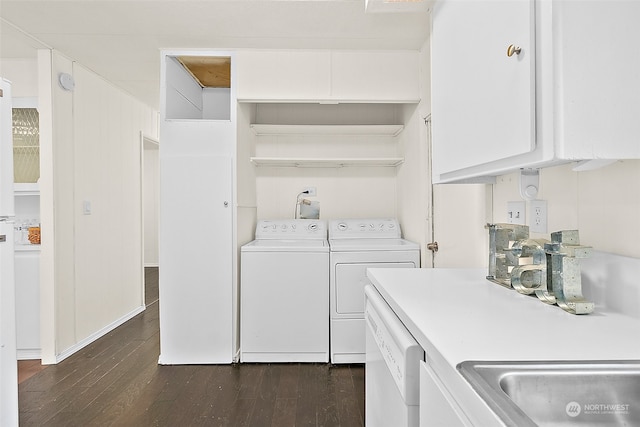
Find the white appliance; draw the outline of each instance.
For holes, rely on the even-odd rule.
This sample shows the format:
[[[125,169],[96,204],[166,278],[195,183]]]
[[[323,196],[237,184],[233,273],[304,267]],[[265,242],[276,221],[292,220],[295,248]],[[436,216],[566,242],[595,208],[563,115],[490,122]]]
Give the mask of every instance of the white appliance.
[[[418,244],[401,238],[401,230],[398,221],[394,219],[340,219],[329,222],[330,264],[330,330],[331,362],[335,364],[346,363],[365,363],[364,286],[370,283],[366,275],[366,268],[416,268],[420,266],[420,252]]]
[[[258,221],[255,240],[241,247],[240,328],[240,362],[329,362],[329,251],[325,221],[299,219],[295,220]]]
[[[14,262],[14,219],[13,158],[11,85],[9,81],[0,78],[0,426],[18,426],[18,389],[17,366]]]
[[[365,289],[366,349],[365,385],[365,420],[367,427],[417,427],[419,423],[419,372],[420,362],[425,360],[424,351],[373,286],[368,285]]]

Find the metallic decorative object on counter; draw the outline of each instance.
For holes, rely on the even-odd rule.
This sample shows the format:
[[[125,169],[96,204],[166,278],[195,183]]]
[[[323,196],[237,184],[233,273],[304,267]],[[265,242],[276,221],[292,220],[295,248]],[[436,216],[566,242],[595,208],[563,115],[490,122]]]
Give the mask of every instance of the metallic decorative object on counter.
[[[511,249],[514,256],[521,260],[526,259],[530,260],[530,263],[516,266],[511,270],[511,286],[520,293],[528,295],[533,293],[538,289],[547,285],[547,258],[544,248],[548,240],[542,239],[527,239],[515,242]]]
[[[552,242],[545,245],[548,261],[548,265],[553,293],[557,304],[564,310],[572,314],[588,314],[594,311],[594,303],[586,300],[582,295],[580,265],[580,259],[590,256],[591,247],[580,245],[578,230],[557,231],[551,234]]]
[[[486,279],[506,287],[515,289],[519,293],[527,295],[535,293],[538,299],[547,304],[556,304],[571,314],[587,314],[593,312],[594,304],[584,299],[582,295],[581,283],[580,260],[589,256],[591,247],[579,245],[578,230],[567,230],[551,233],[551,242],[545,239],[529,239],[529,228],[524,225],[497,223],[485,225],[489,232],[489,271]]]
[[[510,267],[514,267],[519,265],[519,259],[516,254],[512,249],[512,245],[517,241],[521,240],[525,240],[529,238],[529,230],[528,226],[515,224],[499,223],[494,224],[488,224],[484,227],[489,230],[489,266],[487,279],[506,287],[511,287],[511,280]]]

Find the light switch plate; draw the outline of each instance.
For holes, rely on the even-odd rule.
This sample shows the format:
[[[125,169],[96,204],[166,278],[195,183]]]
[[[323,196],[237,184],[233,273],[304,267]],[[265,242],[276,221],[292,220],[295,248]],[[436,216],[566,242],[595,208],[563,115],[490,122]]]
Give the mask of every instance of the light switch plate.
[[[507,202],[507,223],[525,225],[525,216],[526,202],[522,201],[513,201],[511,202]]]

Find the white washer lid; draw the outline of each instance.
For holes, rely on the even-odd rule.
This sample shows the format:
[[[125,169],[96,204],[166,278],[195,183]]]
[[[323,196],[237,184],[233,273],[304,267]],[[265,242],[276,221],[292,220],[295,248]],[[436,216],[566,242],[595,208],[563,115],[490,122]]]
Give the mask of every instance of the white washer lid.
[[[396,239],[382,238],[378,239],[372,238],[366,238],[362,239],[330,239],[329,244],[332,251],[352,252],[357,251],[382,251],[415,250],[419,250],[419,246],[417,243],[403,239]]]
[[[241,247],[241,251],[246,252],[328,252],[329,250],[328,242],[326,240],[316,239],[284,239],[280,240],[276,239],[258,239],[246,244]]]

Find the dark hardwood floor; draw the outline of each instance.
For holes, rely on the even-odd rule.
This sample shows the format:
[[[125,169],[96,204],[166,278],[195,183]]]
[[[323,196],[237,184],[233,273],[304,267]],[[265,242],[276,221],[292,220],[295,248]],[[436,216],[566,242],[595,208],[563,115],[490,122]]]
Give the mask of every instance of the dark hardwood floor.
[[[238,426],[364,426],[364,367],[360,365],[333,366],[326,364],[261,364],[159,366],[157,362],[159,351],[157,269],[149,267],[146,271],[147,310],[57,365],[50,365],[19,384],[20,426]]]

